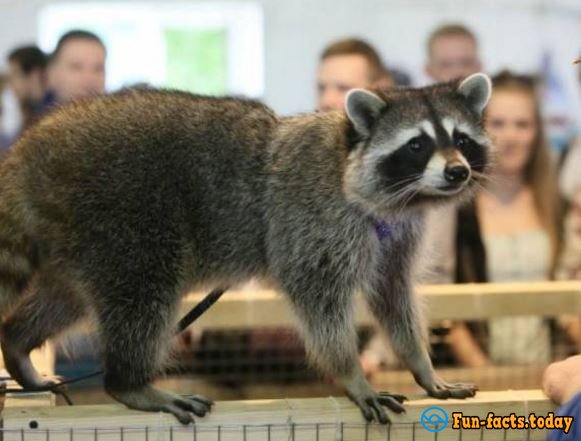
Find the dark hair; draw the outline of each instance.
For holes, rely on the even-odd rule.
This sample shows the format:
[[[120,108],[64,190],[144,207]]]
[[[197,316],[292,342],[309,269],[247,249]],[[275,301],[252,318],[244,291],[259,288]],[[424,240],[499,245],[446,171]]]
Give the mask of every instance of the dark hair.
[[[107,50],[102,40],[95,34],[91,32],[83,30],[71,30],[61,36],[57,43],[56,47],[50,57],[51,61],[56,60],[63,47],[69,42],[75,40],[85,40],[92,41],[100,45],[105,50]]]
[[[386,70],[377,51],[367,42],[359,39],[351,38],[344,39],[334,42],[325,48],[320,57],[320,61],[324,61],[326,59],[334,56],[349,55],[360,55],[366,60],[369,67],[371,80],[376,80],[387,74]]]
[[[444,37],[454,37],[458,36],[467,38],[471,40],[475,46],[479,45],[477,39],[474,33],[465,26],[461,24],[455,23],[449,23],[441,26],[432,31],[428,39],[427,44],[427,49],[428,55],[431,55],[434,43],[438,39]]]
[[[506,69],[505,68],[490,78],[493,85],[493,90],[496,88],[516,88],[524,90],[532,94],[538,93],[538,88],[541,84],[541,79],[538,75],[524,74],[519,74]]]
[[[40,49],[37,46],[32,45],[28,46],[19,47],[11,51],[8,56],[8,61],[11,63],[16,63],[22,71],[23,73],[27,75],[36,70],[45,70],[47,63],[47,55]]]

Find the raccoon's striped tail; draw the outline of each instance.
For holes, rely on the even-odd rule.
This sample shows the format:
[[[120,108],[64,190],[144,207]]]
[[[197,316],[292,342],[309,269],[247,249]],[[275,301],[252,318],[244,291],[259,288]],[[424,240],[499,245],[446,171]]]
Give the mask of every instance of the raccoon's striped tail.
[[[34,261],[32,248],[24,234],[16,223],[8,220],[4,213],[0,212],[0,316],[5,316],[10,310],[12,306],[26,288],[32,276],[34,269]]]

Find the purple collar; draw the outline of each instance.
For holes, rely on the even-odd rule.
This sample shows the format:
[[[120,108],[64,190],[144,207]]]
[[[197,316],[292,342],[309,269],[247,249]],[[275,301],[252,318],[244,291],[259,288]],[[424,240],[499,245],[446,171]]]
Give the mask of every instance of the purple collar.
[[[375,229],[377,235],[380,240],[385,239],[385,238],[390,236],[393,232],[392,228],[387,222],[383,221],[374,221],[374,225]]]

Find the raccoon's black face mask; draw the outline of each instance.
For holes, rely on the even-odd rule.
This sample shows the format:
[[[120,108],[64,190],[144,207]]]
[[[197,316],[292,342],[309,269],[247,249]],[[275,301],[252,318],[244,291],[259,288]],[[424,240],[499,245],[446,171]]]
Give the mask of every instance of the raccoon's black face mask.
[[[486,75],[479,73],[471,76],[459,83],[449,83],[417,89],[403,89],[377,94],[360,89],[350,91],[346,99],[346,112],[358,140],[351,150],[345,178],[345,190],[348,197],[378,215],[382,216],[427,204],[463,199],[471,195],[471,190],[487,170],[490,145],[481,124],[481,114],[490,97],[492,84]]]

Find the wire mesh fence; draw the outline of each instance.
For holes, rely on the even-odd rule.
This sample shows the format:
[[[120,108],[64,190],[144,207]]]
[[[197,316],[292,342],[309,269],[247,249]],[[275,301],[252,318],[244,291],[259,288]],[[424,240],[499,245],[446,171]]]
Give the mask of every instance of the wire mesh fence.
[[[527,430],[495,429],[453,429],[450,425],[437,431],[425,429],[420,422],[394,423],[386,425],[350,423],[335,423],[241,424],[219,424],[215,425],[202,423],[189,426],[128,426],[106,427],[70,427],[2,428],[0,432],[0,440],[5,441],[224,441],[379,441],[516,441],[538,441],[547,439],[546,429]]]
[[[295,330],[288,328],[255,328],[257,329],[226,330],[202,332],[198,337],[183,336],[178,341],[175,358],[176,362],[168,373],[174,389],[210,394],[213,399],[245,399],[324,396],[341,394],[341,390],[329,379],[324,378],[308,364],[302,342]],[[474,341],[488,362],[480,366],[473,366],[458,357],[453,346],[451,323],[438,323],[431,328],[430,341],[434,365],[441,375],[450,382],[468,382],[477,384],[480,390],[535,389],[541,387],[543,371],[549,363],[577,353],[577,345],[554,321],[546,320],[546,327],[541,327],[542,335],[547,339],[546,352],[538,351],[530,356],[524,349],[511,360],[495,360],[487,350],[494,345],[498,353],[514,353],[519,330],[509,328],[506,334],[492,343],[483,321],[473,334]],[[369,375],[370,382],[379,390],[387,390],[405,394],[422,393],[412,376],[389,350],[383,351],[390,343],[382,340],[378,346],[381,360]],[[57,373],[68,379],[91,372],[99,367],[99,354],[88,357],[59,358]],[[359,337],[362,359],[376,336],[374,328],[360,328]],[[87,385],[98,391],[100,383],[82,383],[74,386],[86,391]],[[530,347],[535,348],[539,345],[532,341]],[[92,347],[81,343],[80,348]]]

